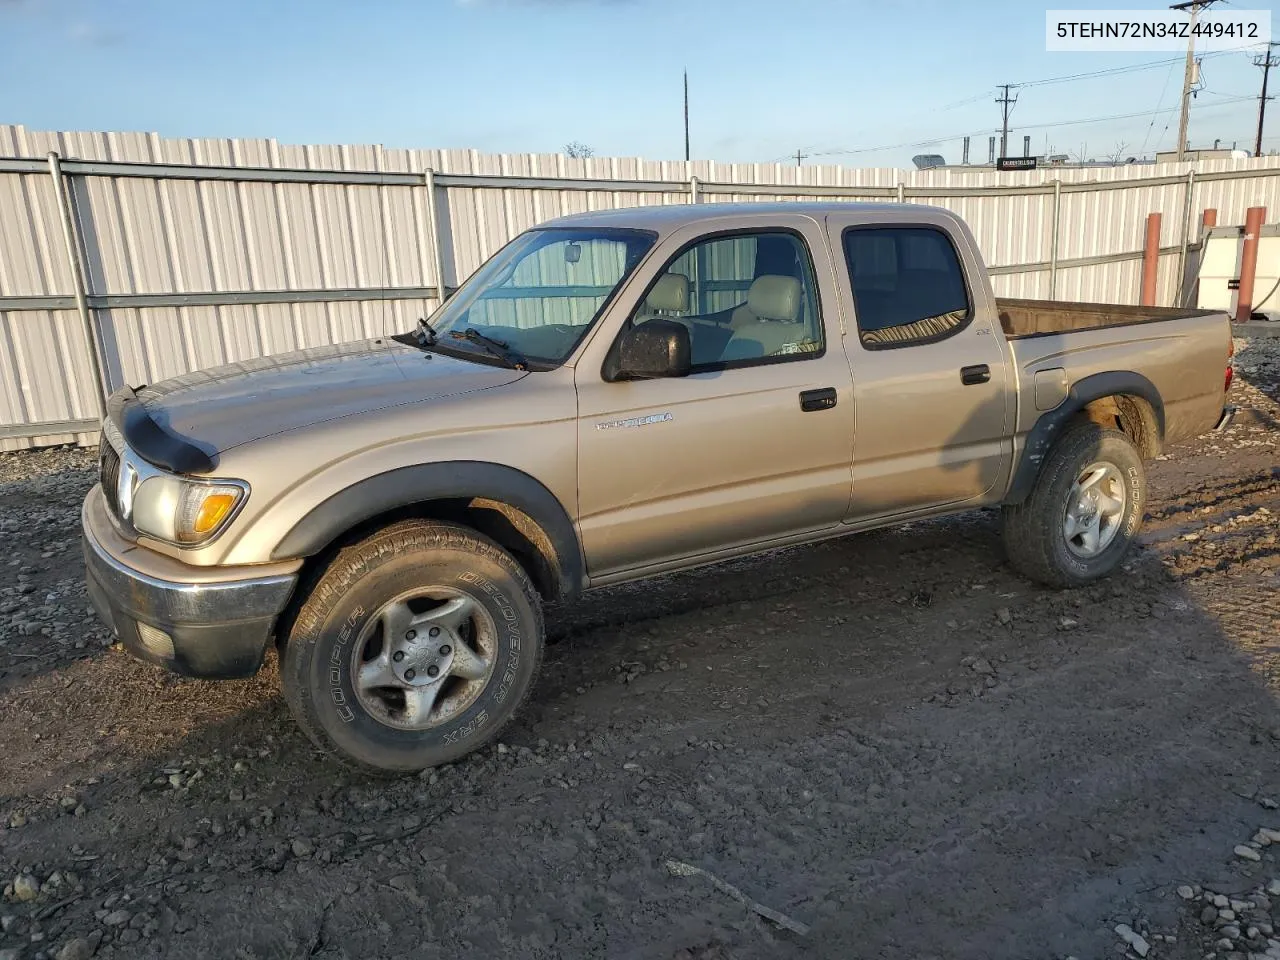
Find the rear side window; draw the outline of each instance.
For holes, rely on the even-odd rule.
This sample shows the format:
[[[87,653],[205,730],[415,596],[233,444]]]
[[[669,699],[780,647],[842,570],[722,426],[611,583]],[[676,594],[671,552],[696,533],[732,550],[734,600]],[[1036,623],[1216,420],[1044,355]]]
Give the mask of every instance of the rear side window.
[[[887,227],[847,230],[844,235],[844,249],[852,284],[860,341],[870,349],[904,346],[943,339],[963,327],[970,317],[970,303],[959,258],[949,237],[940,230],[926,227]]]

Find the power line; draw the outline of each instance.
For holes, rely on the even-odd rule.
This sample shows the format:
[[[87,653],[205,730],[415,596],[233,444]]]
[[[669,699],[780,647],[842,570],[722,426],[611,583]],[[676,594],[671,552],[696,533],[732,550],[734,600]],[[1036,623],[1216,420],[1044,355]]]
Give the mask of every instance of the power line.
[[[989,91],[984,92],[971,97],[935,108],[935,110],[948,110],[957,108],[981,101],[986,100],[989,95]]]
[[[1134,72],[1138,72],[1185,61],[1182,55],[1176,57],[1082,73],[1022,82],[1012,85],[1019,88],[1047,85],[1101,77],[1107,77]],[[1202,60],[1224,55],[1237,51],[1219,51],[1212,53],[1208,53],[1201,57]]]
[[[927,146],[968,136],[982,135],[987,132],[986,128],[949,135],[936,136],[921,140],[870,147],[849,149],[815,150],[810,156],[824,156],[853,155],[913,147]],[[1068,126],[1097,123],[1151,116],[1150,112],[1144,110],[1138,112],[1092,117],[1061,120],[1021,125],[1021,129],[1046,129],[1061,126]],[[1202,109],[1209,110],[1232,105],[1245,100],[1253,100],[1252,96],[1232,97],[1206,104]],[[1156,110],[1155,114],[1173,113],[1178,110],[1177,106]]]
[[[1119,114],[1105,117],[1087,118],[1024,125],[1024,128],[1029,129],[1096,123],[1147,116],[1147,111],[1140,111],[1135,113]],[[1203,109],[1211,109],[1223,106],[1227,106],[1245,100],[1252,100],[1252,96],[1251,97],[1229,98],[1207,104]],[[1178,108],[1172,107],[1158,112],[1170,113]]]
[[[1168,86],[1179,58],[1171,58],[1170,63],[1170,68],[1167,73],[1154,109],[1138,155],[1144,155],[1146,146],[1149,141],[1156,119],[1160,112]]]

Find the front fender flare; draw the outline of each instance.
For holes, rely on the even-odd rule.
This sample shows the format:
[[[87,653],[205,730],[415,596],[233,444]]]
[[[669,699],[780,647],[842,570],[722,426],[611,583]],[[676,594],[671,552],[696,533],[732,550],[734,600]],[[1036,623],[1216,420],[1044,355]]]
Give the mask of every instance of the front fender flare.
[[[304,516],[273,549],[272,559],[289,559],[314,555],[363,522],[393,510],[431,501],[450,499],[497,501],[521,511],[540,527],[550,543],[554,556],[546,558],[558,575],[562,594],[574,595],[585,586],[585,563],[573,524],[562,504],[544,485],[530,475],[505,465],[478,461],[453,461],[406,466],[369,477],[329,497]]]

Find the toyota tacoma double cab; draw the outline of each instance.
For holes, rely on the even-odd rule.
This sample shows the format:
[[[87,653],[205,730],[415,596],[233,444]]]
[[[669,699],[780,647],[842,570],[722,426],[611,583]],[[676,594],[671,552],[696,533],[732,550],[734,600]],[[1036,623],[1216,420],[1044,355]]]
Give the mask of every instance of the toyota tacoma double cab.
[[[665,206],[589,213],[551,221],[512,239],[413,331],[229,365],[113,394],[102,429],[100,480],[84,501],[82,518],[88,586],[96,609],[131,653],[187,675],[221,679],[254,674],[274,645],[285,696],[302,729],[324,750],[373,773],[411,772],[459,758],[496,737],[532,690],[544,648],[543,605],[596,588],[919,518],[1000,506],[1009,561],[1027,576],[1058,589],[1084,584],[1113,571],[1133,541],[1145,510],[1144,460],[1228,420],[1231,338],[1227,315],[1195,310],[997,299],[968,227],[949,211],[914,204],[783,204]]]

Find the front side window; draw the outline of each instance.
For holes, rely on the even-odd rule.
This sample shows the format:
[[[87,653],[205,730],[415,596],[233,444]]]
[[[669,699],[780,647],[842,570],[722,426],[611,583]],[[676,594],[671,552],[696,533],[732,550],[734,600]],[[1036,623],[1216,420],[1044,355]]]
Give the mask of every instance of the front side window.
[[[963,270],[951,240],[940,230],[922,227],[885,227],[847,230],[844,235],[844,248],[851,279],[861,343],[873,349],[935,341],[951,334],[968,322],[970,307]]]
[[[478,271],[430,318],[440,347],[479,358],[487,357],[483,344],[466,338],[468,329],[502,345],[532,363],[547,366],[561,363],[570,355],[613,294],[654,242],[654,235],[646,231],[619,229],[566,229],[550,228],[525,232],[502,249]]]
[[[690,330],[692,372],[815,356],[823,353],[824,340],[811,261],[802,239],[782,231],[739,234],[709,238],[685,248],[654,281],[631,319],[636,324],[658,316],[680,322]]]

